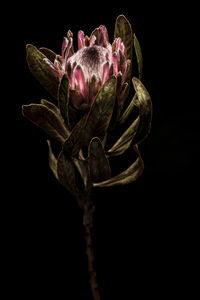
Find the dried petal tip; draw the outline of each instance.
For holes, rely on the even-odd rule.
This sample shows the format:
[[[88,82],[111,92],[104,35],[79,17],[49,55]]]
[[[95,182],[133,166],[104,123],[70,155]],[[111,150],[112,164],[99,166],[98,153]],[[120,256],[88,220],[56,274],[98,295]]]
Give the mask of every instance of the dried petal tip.
[[[84,42],[84,32],[80,30],[78,33],[78,48],[79,50],[84,47],[85,43]]]

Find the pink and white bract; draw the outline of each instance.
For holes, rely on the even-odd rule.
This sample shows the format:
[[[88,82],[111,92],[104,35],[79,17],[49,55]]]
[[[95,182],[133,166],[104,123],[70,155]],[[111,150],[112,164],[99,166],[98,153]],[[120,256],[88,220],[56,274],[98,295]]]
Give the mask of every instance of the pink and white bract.
[[[67,34],[67,39],[65,36],[62,45],[61,56],[57,55],[53,63],[47,58],[43,59],[60,79],[67,71],[70,87],[70,101],[75,108],[83,110],[88,109],[94,101],[99,90],[108,79],[110,76],[115,75],[118,79],[116,94],[117,95],[119,104],[120,104],[120,98],[123,96],[128,84],[126,82],[127,74],[131,63],[130,59],[127,59],[125,46],[120,37],[115,39],[112,45],[110,44],[106,27],[101,25],[97,30],[96,35],[92,35],[91,38],[84,36],[83,30],[78,32],[78,51],[74,53],[73,40],[73,33],[69,30]]]

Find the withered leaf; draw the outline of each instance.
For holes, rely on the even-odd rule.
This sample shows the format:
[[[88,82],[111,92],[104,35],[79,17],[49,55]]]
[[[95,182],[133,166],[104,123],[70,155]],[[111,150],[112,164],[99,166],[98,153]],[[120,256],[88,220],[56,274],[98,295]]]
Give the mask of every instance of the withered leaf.
[[[62,143],[67,139],[68,133],[65,127],[64,126],[62,121],[55,112],[51,110],[46,106],[42,104],[31,104],[27,105],[23,105],[22,108],[22,114],[33,123],[38,126],[45,131],[48,135]]]
[[[30,70],[33,75],[40,83],[53,97],[57,99],[58,88],[60,80],[59,79],[53,72],[47,64],[43,60],[46,56],[41,52],[34,46],[30,44],[29,43],[26,47],[27,57],[27,62]]]
[[[141,156],[139,152],[138,147],[135,146],[134,148],[138,155],[138,157],[134,163],[126,170],[115,176],[109,179],[102,182],[96,183],[93,184],[94,187],[108,187],[118,185],[123,185],[128,184],[138,179],[141,175],[143,171],[144,167],[144,165]]]
[[[111,177],[111,171],[108,159],[107,158],[101,142],[99,138],[98,137],[94,137],[91,141],[89,146],[88,153],[88,160],[90,173],[91,179],[94,182],[98,182],[103,181]]]

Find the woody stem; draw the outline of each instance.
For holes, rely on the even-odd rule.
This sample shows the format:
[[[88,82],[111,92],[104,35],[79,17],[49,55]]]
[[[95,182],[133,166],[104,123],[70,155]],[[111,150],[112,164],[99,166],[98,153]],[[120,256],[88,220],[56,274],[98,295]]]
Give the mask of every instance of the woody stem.
[[[86,254],[87,255],[88,263],[88,268],[90,284],[91,290],[93,297],[94,300],[100,300],[100,296],[99,291],[94,264],[95,259],[94,257],[93,242],[92,235],[93,219],[93,215],[94,207],[92,207],[87,203],[84,208],[83,221],[83,223],[85,231]]]

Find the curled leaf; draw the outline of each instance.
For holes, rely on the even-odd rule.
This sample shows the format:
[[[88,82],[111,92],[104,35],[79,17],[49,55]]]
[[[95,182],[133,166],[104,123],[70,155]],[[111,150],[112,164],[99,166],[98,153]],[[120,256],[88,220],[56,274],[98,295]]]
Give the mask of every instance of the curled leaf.
[[[137,133],[134,138],[133,141],[134,144],[138,144],[142,142],[148,135],[150,131],[151,127],[152,113],[152,104],[150,96],[148,92],[140,80],[134,77],[133,79],[133,83],[137,96],[137,101],[134,103],[138,106],[139,110],[140,122],[137,132]]]
[[[108,187],[118,185],[123,185],[128,184],[138,179],[141,175],[143,171],[144,167],[144,165],[141,156],[139,152],[138,147],[134,147],[134,148],[138,155],[138,157],[134,163],[126,170],[115,176],[109,179],[102,182],[96,183],[93,184],[94,187]]]
[[[33,75],[48,92],[55,98],[57,98],[58,89],[59,83],[59,79],[53,72],[49,67],[43,60],[46,56],[34,46],[30,44],[29,43],[26,47],[27,57],[27,62],[30,70]]]
[[[56,57],[56,53],[49,49],[44,47],[40,47],[42,48],[39,48],[39,51],[43,53],[53,64]]]
[[[46,106],[42,104],[31,104],[27,105],[23,105],[22,108],[22,114],[33,123],[38,126],[45,131],[48,135],[62,143],[65,141],[68,135],[68,132],[64,126],[62,121],[55,112],[51,110]]]
[[[119,125],[122,125],[128,118],[133,110],[133,109],[135,106],[137,94],[136,93],[128,106],[124,112],[119,120]]]
[[[89,147],[88,154],[88,159],[90,172],[91,180],[94,182],[99,182],[107,179],[110,178],[111,174],[111,171],[108,159],[107,158],[101,142],[99,138],[95,137],[91,140]]]
[[[119,139],[114,145],[108,152],[107,154],[110,156],[115,156],[123,154],[131,145],[133,139],[137,132],[138,127],[140,123],[140,117],[138,116],[134,122],[133,122]]]

